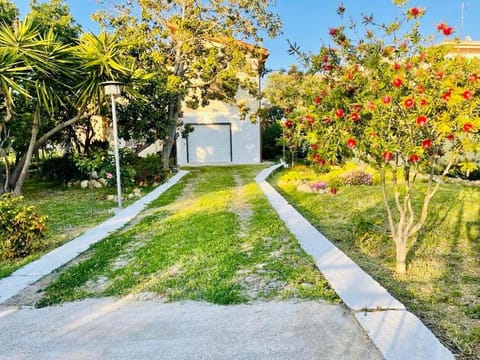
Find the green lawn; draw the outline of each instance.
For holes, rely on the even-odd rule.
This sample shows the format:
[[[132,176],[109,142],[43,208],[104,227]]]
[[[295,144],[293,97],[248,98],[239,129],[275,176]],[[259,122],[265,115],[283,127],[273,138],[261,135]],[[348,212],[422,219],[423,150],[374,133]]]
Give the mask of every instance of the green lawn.
[[[23,259],[17,259],[0,261],[0,278],[7,276],[20,267],[38,258],[45,253],[78,236],[84,232],[112,216],[118,203],[106,200],[106,195],[115,192],[115,189],[93,189],[93,203],[91,190],[78,187],[70,188],[59,186],[51,183],[34,180],[28,180],[24,186],[23,193],[25,204],[34,205],[43,214],[48,216],[46,235],[36,253]],[[131,204],[135,200],[126,200],[125,205]],[[146,192],[152,190],[146,188],[141,191]]]
[[[312,173],[309,169],[300,166],[292,170],[285,170],[276,174],[271,181],[288,200],[328,238],[382,284],[410,310],[416,314],[462,359],[480,359],[480,186],[443,185],[433,201],[428,223],[413,247],[409,259],[408,274],[405,278],[395,275],[395,251],[393,241],[387,237],[387,225],[379,186],[342,186],[336,196],[321,194],[297,192],[296,178],[310,181],[315,178],[320,179],[320,175]]]
[[[236,166],[232,167],[216,167],[192,168],[186,177],[151,204],[136,223],[114,234],[91,248],[86,260],[65,270],[55,282],[46,288],[44,296],[36,305],[41,306],[88,297],[139,294],[158,297],[168,301],[187,300],[198,300],[221,304],[241,303],[262,299],[325,299],[338,303],[338,298],[314,265],[311,258],[305,254],[271,207],[254,180],[255,175],[264,168],[260,166]]]

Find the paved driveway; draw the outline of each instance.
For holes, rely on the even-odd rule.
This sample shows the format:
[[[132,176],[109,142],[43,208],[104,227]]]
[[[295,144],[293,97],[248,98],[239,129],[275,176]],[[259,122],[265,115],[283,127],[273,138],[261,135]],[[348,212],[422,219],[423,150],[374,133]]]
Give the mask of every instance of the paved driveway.
[[[103,298],[82,301],[39,309],[0,306],[0,359],[200,359],[382,359],[381,355],[343,305],[332,305],[315,302],[265,302],[248,305],[220,306],[195,302],[165,303],[155,300],[144,301]]]

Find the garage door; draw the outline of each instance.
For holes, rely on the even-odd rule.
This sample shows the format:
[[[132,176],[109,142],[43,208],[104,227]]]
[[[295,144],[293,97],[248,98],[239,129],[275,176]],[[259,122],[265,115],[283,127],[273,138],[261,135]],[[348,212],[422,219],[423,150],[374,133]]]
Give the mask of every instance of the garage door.
[[[215,124],[191,124],[195,130],[187,136],[187,162],[192,163],[223,163],[232,161],[231,123],[217,123]]]

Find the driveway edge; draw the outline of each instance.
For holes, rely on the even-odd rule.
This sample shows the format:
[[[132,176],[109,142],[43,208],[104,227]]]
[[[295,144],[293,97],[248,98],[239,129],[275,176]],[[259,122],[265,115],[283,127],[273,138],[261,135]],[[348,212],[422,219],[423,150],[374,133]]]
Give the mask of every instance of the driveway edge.
[[[129,222],[150,203],[171,187],[180,181],[189,171],[179,170],[177,174],[131,205],[123,209],[111,218],[81,235],[46,254],[37,260],[30,263],[17,270],[9,276],[0,280],[0,304],[10,298],[18,294],[24,289],[73,259],[88,249],[90,245],[94,244],[104,239],[111,233],[121,228]]]
[[[454,360],[454,356],[415,315],[406,310],[405,306],[395,298],[375,280],[341,251],[314,227],[275,190],[266,180],[275,171],[284,164],[277,164],[261,171],[255,179],[272,206],[290,231],[297,239],[302,247],[314,260],[318,268],[349,309],[353,312],[357,320],[375,345],[387,360],[416,359]]]

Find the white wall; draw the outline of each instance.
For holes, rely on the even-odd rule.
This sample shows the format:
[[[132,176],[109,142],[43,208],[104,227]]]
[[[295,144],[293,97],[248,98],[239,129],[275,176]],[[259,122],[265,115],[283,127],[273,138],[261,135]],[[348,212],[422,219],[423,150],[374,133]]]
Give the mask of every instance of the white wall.
[[[240,120],[239,112],[237,108],[218,101],[212,101],[207,107],[201,108],[195,110],[185,109],[183,119],[184,124],[190,124],[201,123],[205,124],[212,123],[230,123],[232,134],[232,164],[249,164],[260,163],[261,159],[260,138],[260,128],[258,123],[252,124],[249,119],[244,120]],[[177,140],[177,161],[178,165],[187,165],[187,140],[179,136]],[[247,101],[247,105],[254,110],[255,103],[251,101]]]

